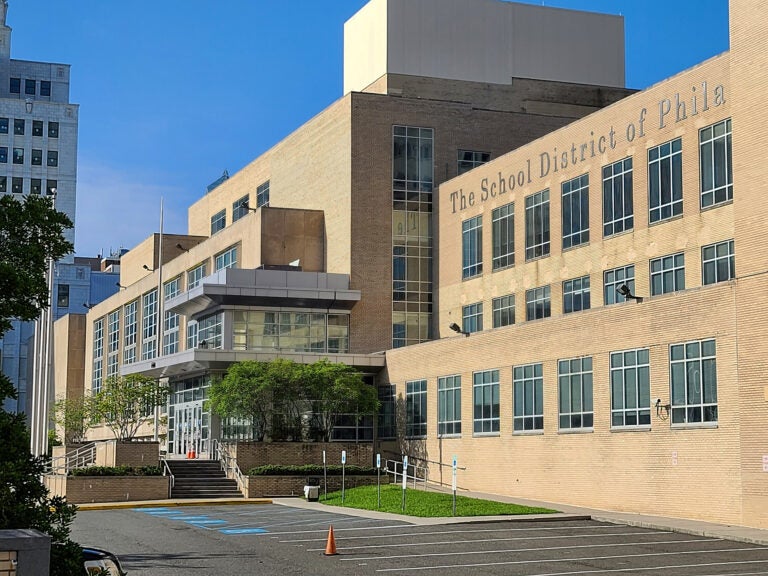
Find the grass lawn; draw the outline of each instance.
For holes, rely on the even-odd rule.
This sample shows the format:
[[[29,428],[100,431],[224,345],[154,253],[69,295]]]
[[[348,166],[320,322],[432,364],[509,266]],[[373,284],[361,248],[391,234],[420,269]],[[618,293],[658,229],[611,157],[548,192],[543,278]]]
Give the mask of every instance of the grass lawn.
[[[381,485],[381,507],[377,507],[377,487],[373,485],[346,489],[344,507],[387,512],[419,517],[452,517],[452,494],[408,488],[406,498],[406,511],[402,511],[402,489],[400,484]],[[544,508],[537,508],[466,497],[457,495],[456,502],[456,516],[480,516],[538,514],[556,513],[557,511]],[[342,506],[341,491],[328,494],[327,500],[321,496],[321,503],[336,506]]]

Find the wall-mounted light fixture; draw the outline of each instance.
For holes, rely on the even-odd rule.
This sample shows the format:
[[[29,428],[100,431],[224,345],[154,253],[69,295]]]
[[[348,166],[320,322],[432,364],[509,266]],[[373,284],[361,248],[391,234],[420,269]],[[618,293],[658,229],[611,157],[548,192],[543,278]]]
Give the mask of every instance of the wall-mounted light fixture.
[[[463,331],[461,327],[457,324],[455,323],[451,323],[450,325],[449,323],[449,328],[453,331],[459,334],[462,334],[466,336],[470,336],[468,335],[471,333]]]
[[[120,289],[126,289],[126,287],[122,285],[118,282],[116,282],[116,286]]]
[[[31,114],[33,112],[33,108],[34,104],[32,99],[28,97],[25,101],[25,109],[27,114]]]
[[[181,243],[177,243],[176,246],[177,249],[184,251],[189,251],[189,248],[185,248]]]
[[[89,309],[93,308],[93,305],[87,302],[85,303],[83,303],[83,307]]]
[[[627,284],[621,284],[617,290],[617,294],[618,293],[626,299],[633,299],[639,302],[642,302],[642,297],[637,296],[632,294],[630,289]]]
[[[249,202],[247,201],[245,201],[240,204],[240,207],[246,209],[247,211],[251,211],[255,212],[259,209],[257,208],[253,208],[249,206]]]
[[[149,267],[149,266],[145,264],[141,267],[146,270],[152,272],[154,271],[154,269]]]

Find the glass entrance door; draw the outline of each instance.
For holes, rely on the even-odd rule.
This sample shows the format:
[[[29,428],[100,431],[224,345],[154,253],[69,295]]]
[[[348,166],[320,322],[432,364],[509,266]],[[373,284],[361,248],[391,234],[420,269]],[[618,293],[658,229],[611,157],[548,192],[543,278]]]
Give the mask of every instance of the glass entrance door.
[[[203,411],[203,401],[193,401],[174,405],[174,435],[169,447],[172,454],[199,458],[202,454],[207,456],[209,449],[209,437],[208,414]]]

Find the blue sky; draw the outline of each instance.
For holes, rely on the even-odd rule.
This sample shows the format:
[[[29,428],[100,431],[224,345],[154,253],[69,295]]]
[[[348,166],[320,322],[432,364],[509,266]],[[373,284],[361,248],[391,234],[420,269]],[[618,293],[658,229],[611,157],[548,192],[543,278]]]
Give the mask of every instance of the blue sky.
[[[219,177],[224,169],[236,172],[342,95],[343,25],[367,0],[216,0],[133,0],[127,3],[116,0],[9,0],[7,24],[13,28],[12,58],[72,64],[71,101],[80,105],[76,254],[93,255],[122,247],[130,248],[159,228],[159,197],[165,198],[165,232],[186,233],[186,207],[204,194],[206,185]],[[728,49],[728,0],[521,0],[527,3],[624,15],[625,19],[627,87],[644,88]]]

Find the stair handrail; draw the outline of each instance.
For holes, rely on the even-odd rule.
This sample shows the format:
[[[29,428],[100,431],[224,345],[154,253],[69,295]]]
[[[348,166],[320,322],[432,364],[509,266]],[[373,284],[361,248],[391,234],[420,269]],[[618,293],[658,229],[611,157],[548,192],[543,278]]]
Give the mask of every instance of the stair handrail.
[[[170,476],[169,491],[168,495],[169,499],[172,497],[172,491],[175,484],[175,478],[169,465],[166,458],[161,458],[160,460],[162,464],[163,468],[163,476]]]
[[[91,442],[70,452],[52,459],[50,465],[46,468],[45,473],[50,474],[60,474],[67,475],[73,468],[81,468],[94,465],[96,460],[96,442]]]
[[[240,470],[235,458],[229,452],[228,448],[220,442],[214,439],[212,442],[215,450],[216,458],[220,463],[224,472],[228,478],[234,478],[241,493],[246,494],[246,485],[245,478]]]

